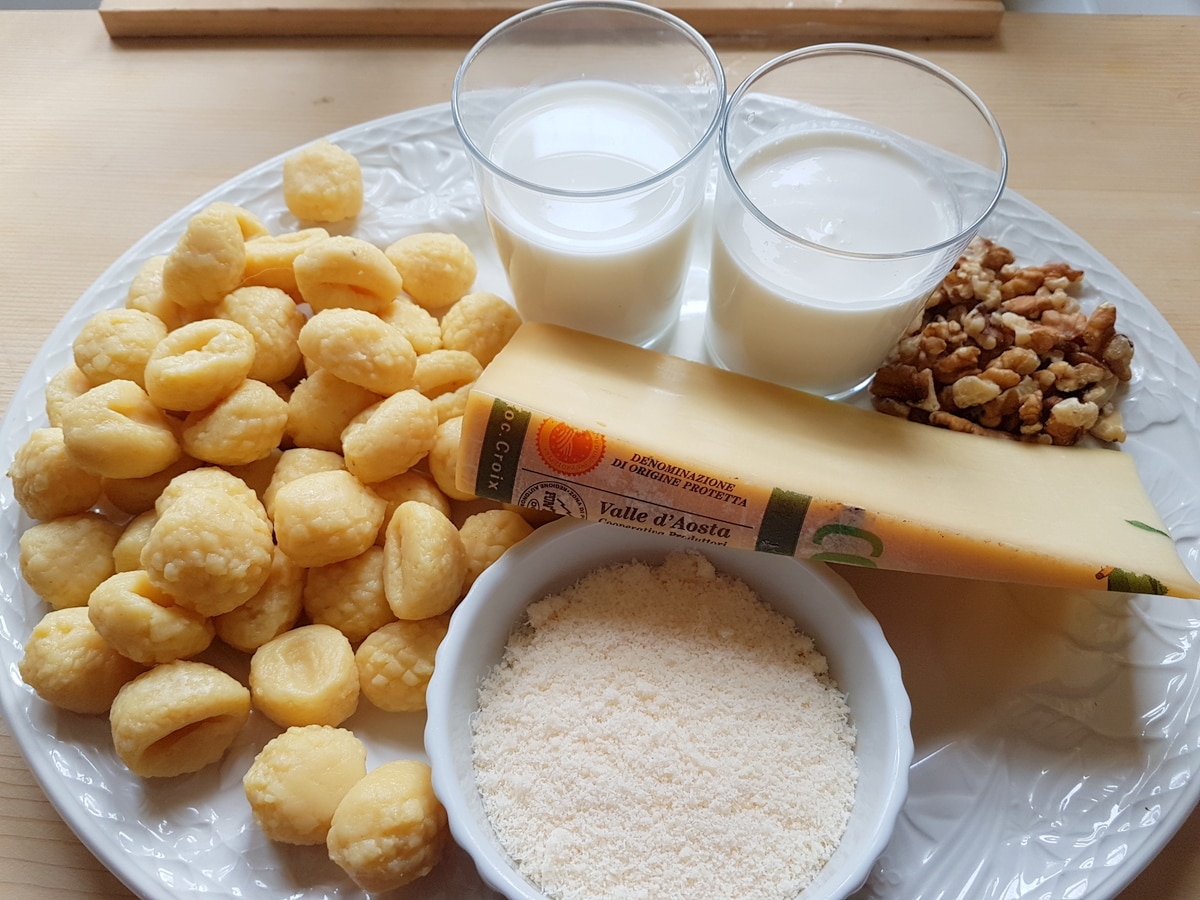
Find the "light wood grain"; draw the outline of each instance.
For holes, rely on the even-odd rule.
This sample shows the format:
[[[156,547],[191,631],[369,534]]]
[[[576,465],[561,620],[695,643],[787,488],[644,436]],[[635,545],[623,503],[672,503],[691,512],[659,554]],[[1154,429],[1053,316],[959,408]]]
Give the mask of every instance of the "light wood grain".
[[[254,164],[321,135],[395,111],[445,101],[468,39],[332,39],[112,41],[96,12],[0,12],[0,409],[5,408],[34,355],[71,303],[129,246],[182,206]],[[972,85],[995,112],[1008,139],[1012,163],[1010,185],[1073,228],[1122,270],[1155,303],[1195,355],[1200,356],[1200,309],[1193,286],[1194,259],[1200,246],[1200,171],[1195,158],[1200,128],[1200,19],[1008,15],[996,39],[896,42],[947,67]],[[23,900],[130,898],[129,892],[92,857],[46,801],[8,731],[0,726],[0,896]],[[1200,820],[1197,813],[1123,894],[1120,900],[1200,900]],[[796,43],[790,40],[722,39],[716,43],[733,85],[761,62]]]
[[[478,36],[492,26],[537,3],[506,0],[244,0],[103,0],[99,9],[109,33],[115,37],[249,35],[429,35]],[[656,5],[675,13],[707,35],[749,34],[821,36],[825,39],[949,36],[993,36],[1003,16],[1002,0],[673,0]]]

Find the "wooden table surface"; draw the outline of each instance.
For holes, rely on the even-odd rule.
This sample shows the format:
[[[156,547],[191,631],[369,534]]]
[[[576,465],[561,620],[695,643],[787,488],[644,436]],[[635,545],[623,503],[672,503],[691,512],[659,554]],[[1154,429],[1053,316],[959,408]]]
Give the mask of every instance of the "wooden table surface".
[[[446,100],[467,40],[380,38],[111,41],[95,12],[0,12],[0,409],[4,409],[37,350],[64,312],[119,254],[179,208],[257,162],[343,127],[405,109]],[[997,39],[894,42],[947,67],[973,86],[997,116],[1012,153],[1009,185],[1080,233],[1118,267],[1155,303],[1191,350],[1200,357],[1200,311],[1193,270],[1200,243],[1200,18],[1007,15]],[[73,835],[45,799],[6,728],[0,722],[0,896],[19,899],[131,896]],[[1122,895],[1120,900],[1200,900],[1200,819],[1198,812]],[[733,86],[758,63],[790,47],[782,42],[723,39],[716,42]]]

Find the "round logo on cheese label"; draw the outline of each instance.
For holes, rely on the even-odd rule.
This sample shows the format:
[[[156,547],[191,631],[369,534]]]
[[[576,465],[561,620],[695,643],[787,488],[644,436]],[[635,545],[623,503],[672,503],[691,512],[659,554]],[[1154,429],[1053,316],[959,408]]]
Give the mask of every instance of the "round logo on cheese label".
[[[588,473],[597,467],[603,458],[605,449],[605,439],[603,435],[588,430],[576,429],[561,421],[548,418],[541,423],[538,429],[536,445],[540,458],[553,470],[566,476],[576,476]]]
[[[528,486],[516,500],[519,506],[577,518],[587,519],[587,507],[583,496],[566,483],[557,481],[542,481]]]

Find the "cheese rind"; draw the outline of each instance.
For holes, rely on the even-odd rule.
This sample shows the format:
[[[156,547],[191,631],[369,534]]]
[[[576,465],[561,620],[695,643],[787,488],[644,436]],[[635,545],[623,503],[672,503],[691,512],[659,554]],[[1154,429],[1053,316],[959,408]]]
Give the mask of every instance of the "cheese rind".
[[[457,476],[460,488],[492,499],[694,540],[847,564],[1014,582],[1200,597],[1200,586],[1188,572],[1138,476],[1131,457],[1116,450],[1037,445],[954,433],[834,402],[693,362],[551,325],[526,323],[474,384],[464,416]]]

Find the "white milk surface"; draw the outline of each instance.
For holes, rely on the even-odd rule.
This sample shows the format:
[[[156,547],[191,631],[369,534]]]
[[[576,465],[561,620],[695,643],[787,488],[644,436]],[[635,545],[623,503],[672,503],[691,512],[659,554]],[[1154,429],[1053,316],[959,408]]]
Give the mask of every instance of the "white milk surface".
[[[527,190],[496,180],[487,203],[490,225],[519,310],[526,319],[560,324],[638,344],[650,343],[673,322],[687,265],[692,225],[703,190],[688,186],[682,173],[651,189],[605,197],[577,198]],[[505,110],[494,123],[487,151],[492,161],[523,180],[563,191],[601,191],[632,186],[677,163],[693,145],[692,129],[668,104],[639,90],[611,82],[577,81],[534,91]],[[706,164],[697,177],[706,177]]]
[[[835,255],[787,240],[766,227],[722,190],[716,211],[707,334],[709,350],[723,366],[762,378],[830,396],[852,389],[872,373],[922,305],[924,297],[940,276],[940,255],[872,261]],[[791,233],[824,247],[857,253],[891,253],[938,244],[961,230],[955,197],[936,170],[881,137],[857,132],[820,129],[798,131],[751,151],[736,172],[741,188],[762,212]]]

